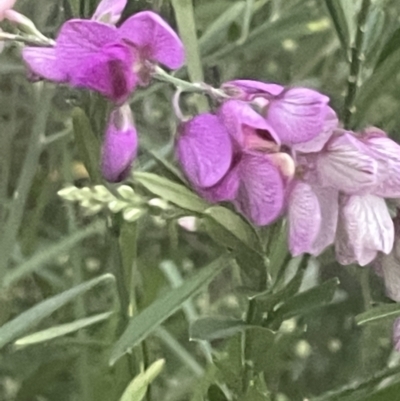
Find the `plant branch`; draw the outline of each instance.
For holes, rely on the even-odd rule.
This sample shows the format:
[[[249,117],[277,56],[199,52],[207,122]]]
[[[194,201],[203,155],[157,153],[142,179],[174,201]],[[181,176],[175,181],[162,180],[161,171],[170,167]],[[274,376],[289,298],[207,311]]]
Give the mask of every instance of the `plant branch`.
[[[352,115],[355,113],[355,105],[354,107],[361,71],[362,63],[365,57],[364,53],[362,51],[362,47],[364,39],[365,30],[365,26],[371,2],[371,0],[363,0],[357,22],[357,29],[355,41],[351,49],[350,73],[348,79],[347,93],[345,99],[343,120],[345,128],[348,128],[351,122]]]

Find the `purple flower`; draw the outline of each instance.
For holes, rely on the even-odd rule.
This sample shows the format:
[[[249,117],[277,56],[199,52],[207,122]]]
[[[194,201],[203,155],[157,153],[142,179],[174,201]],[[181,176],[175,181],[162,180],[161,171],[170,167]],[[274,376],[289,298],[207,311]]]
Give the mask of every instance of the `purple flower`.
[[[256,107],[258,107],[261,113],[265,118],[270,127],[279,137],[281,143],[289,146],[309,141],[320,135],[323,130],[326,123],[327,116],[332,112],[328,104],[330,98],[314,90],[300,87],[286,88],[280,85],[248,80],[235,80],[227,83],[223,85],[226,91],[239,98],[250,102]]]
[[[118,22],[126,5],[127,0],[102,0],[99,4],[94,13],[92,19],[95,20],[114,25]]]
[[[129,105],[125,104],[111,112],[108,123],[102,148],[101,168],[103,177],[110,182],[118,182],[123,180],[129,175],[132,164],[136,156],[137,150],[137,134],[133,122],[133,117]]]
[[[182,67],[184,60],[184,51],[182,43],[174,31],[158,15],[151,12],[145,11],[132,16],[118,28],[108,24],[92,20],[84,20],[76,19],[68,21],[63,25],[57,37],[55,47],[26,47],[23,51],[23,58],[32,72],[39,77],[53,81],[67,83],[74,87],[86,88],[99,92],[117,104],[123,104],[137,85],[147,85],[150,79],[153,63],[160,63],[172,69]],[[109,14],[112,22],[121,11],[122,3],[105,2],[100,4],[96,12],[101,19],[105,12]]]
[[[238,210],[256,225],[267,225],[280,216],[283,208],[286,185],[294,171],[294,164],[292,159],[288,154],[279,152],[280,141],[263,117],[253,110],[248,103],[238,100],[229,100],[220,107],[215,115],[210,113],[201,114],[181,125],[177,142],[177,157],[190,182],[201,195],[211,202],[232,201]]]
[[[295,185],[289,195],[289,242],[292,253],[297,254],[305,252],[318,255],[324,247],[334,242],[338,261],[343,264],[357,263],[363,266],[373,261],[379,252],[389,253],[393,247],[394,230],[384,197],[398,197],[400,193],[400,185],[398,175],[400,171],[400,146],[388,138],[382,131],[372,128],[359,134],[337,129],[331,132],[331,136],[318,152],[304,152],[310,145],[305,146],[294,145],[303,151],[296,152],[296,159],[303,183]],[[313,209],[315,218],[307,220],[306,216]],[[316,246],[315,240],[321,246]]]

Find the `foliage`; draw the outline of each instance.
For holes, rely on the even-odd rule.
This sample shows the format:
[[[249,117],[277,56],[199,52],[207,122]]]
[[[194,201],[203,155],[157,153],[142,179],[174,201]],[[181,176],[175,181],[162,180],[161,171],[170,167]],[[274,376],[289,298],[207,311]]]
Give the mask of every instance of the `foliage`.
[[[41,82],[33,84],[26,79],[18,44],[13,44],[0,55],[0,289],[0,400],[115,401],[141,400],[242,401],[395,401],[399,396],[400,360],[390,341],[393,318],[400,316],[400,307],[387,299],[381,282],[370,267],[340,266],[333,258],[330,249],[318,258],[288,257],[285,220],[281,220],[268,227],[257,230],[228,205],[210,205],[191,190],[177,168],[172,150],[176,125],[170,102],[174,89],[162,81],[136,92],[131,100],[142,145],[133,172],[123,185],[104,183],[97,167],[107,107],[99,95]],[[361,1],[335,0],[137,0],[128,2],[123,18],[146,8],[159,12],[181,33],[184,42],[195,54],[175,76],[185,79],[202,80],[216,87],[234,78],[246,78],[313,87],[329,95],[342,118],[346,118],[344,95],[348,88],[350,49],[354,44]],[[355,91],[350,122],[357,129],[375,124],[400,141],[400,23],[399,0],[372,1],[366,23],[358,85]],[[40,31],[52,38],[67,18],[92,16],[97,0],[18,0],[16,8],[33,20]],[[197,94],[184,94],[181,104],[188,113],[208,106]],[[190,216],[196,223],[193,231],[186,228],[181,219]]]

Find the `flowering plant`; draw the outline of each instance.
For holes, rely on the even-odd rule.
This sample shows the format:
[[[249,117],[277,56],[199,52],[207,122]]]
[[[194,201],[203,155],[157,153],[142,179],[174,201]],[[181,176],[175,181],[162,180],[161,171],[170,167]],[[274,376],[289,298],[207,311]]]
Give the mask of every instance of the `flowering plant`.
[[[398,112],[397,67],[400,61],[399,31],[388,14],[400,17],[400,11],[391,0],[384,7],[367,0],[350,7],[337,0],[325,0],[324,7],[300,6],[296,0],[280,1],[250,0],[235,2],[222,12],[212,0],[193,6],[192,0],[170,0],[170,6],[157,2],[147,9],[126,0],[70,1],[52,5],[40,19],[33,11],[40,3],[0,0],[2,57],[0,67],[12,62],[13,80],[0,82],[0,91],[4,92],[4,139],[0,169],[5,178],[0,186],[2,234],[0,238],[0,282],[9,301],[0,331],[0,345],[8,354],[0,366],[10,376],[11,386],[0,377],[0,399],[59,399],[65,384],[67,400],[191,400],[195,401],[320,400],[384,400],[399,389],[400,309],[399,203],[400,195],[400,146],[397,142]],[[18,372],[6,361],[37,352],[39,356]],[[76,362],[76,367],[49,368],[58,360]],[[36,376],[54,383],[38,389],[33,384]],[[73,386],[58,377],[72,377]],[[25,133],[32,126],[28,143]],[[74,308],[61,308],[72,301]]]

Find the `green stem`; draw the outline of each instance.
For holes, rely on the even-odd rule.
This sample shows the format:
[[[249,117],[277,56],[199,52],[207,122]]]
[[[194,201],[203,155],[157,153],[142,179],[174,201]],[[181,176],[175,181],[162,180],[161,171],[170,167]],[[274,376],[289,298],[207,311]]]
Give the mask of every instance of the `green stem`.
[[[356,110],[354,105],[358,88],[362,64],[365,57],[364,53],[362,51],[363,39],[364,41],[365,26],[371,2],[371,0],[363,0],[357,22],[357,30],[354,44],[351,48],[351,52],[350,73],[348,79],[348,83],[347,92],[344,103],[344,108],[343,121],[346,128],[350,125],[352,117]]]
[[[31,35],[26,35],[12,34],[5,32],[0,32],[0,40],[3,41],[8,41],[19,42],[27,44],[32,44],[42,46],[54,46],[55,42],[51,39],[44,37],[39,37]]]
[[[194,15],[194,10],[192,0],[171,0],[172,6],[174,10],[180,36],[184,44],[186,53],[186,61],[189,78],[193,82],[203,82],[204,80],[203,68],[200,56],[200,51],[196,31],[196,27]],[[208,110],[208,104],[207,99],[199,96],[196,100],[198,111],[203,112]]]
[[[242,33],[241,36],[237,42],[238,45],[243,45],[246,41],[248,37],[250,30],[250,26],[253,13],[254,4],[254,0],[246,0],[246,4],[242,29]]]
[[[230,97],[222,90],[213,87],[204,83],[200,82],[196,82],[194,83],[186,81],[176,77],[169,74],[160,67],[156,66],[153,75],[154,78],[160,81],[169,83],[176,87],[179,90],[183,92],[190,92],[195,93],[206,94],[218,100],[226,99]]]
[[[0,245],[0,279],[4,277],[13,248],[16,241],[18,232],[21,225],[25,206],[37,168],[43,147],[43,142],[44,134],[51,105],[51,100],[53,96],[53,89],[39,83],[40,87],[39,95],[35,102],[36,106],[35,120],[33,126],[30,140],[28,145],[27,152],[20,176],[15,190],[13,196],[13,203],[8,217],[4,227]]]

